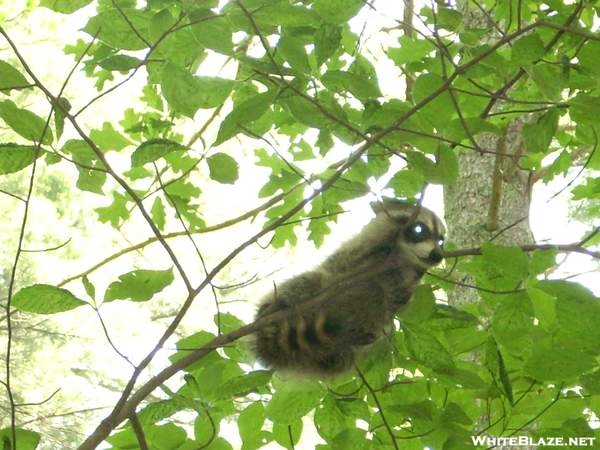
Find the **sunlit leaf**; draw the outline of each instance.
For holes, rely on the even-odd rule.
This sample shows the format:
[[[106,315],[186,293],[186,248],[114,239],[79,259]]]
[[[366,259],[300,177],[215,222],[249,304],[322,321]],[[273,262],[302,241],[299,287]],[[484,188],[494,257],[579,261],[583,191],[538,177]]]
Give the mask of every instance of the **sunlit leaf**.
[[[541,58],[545,53],[544,43],[540,37],[536,32],[532,32],[525,35],[513,43],[512,48],[512,54],[511,58],[514,63],[518,65],[526,65],[534,62]]]
[[[40,5],[48,8],[54,11],[65,14],[70,14],[82,8],[92,2],[92,0],[41,0]]]
[[[173,110],[192,118],[198,109],[203,108],[213,108],[221,105],[229,95],[234,85],[233,81],[215,77],[197,76],[193,75],[188,71],[173,64],[166,64],[161,75],[162,79],[161,84],[164,95]]]
[[[207,158],[207,162],[210,172],[210,177],[214,180],[226,184],[234,184],[237,180],[239,175],[238,172],[238,163],[230,156],[224,153],[217,153]]]
[[[0,144],[0,174],[15,173],[32,164],[35,159],[40,156],[43,152],[36,147],[32,146],[25,146],[7,143],[9,144]]]
[[[132,8],[106,8],[90,18],[83,29],[88,34],[114,48],[128,50],[142,50],[150,45],[150,37],[148,32],[149,22],[149,15],[140,10]]]
[[[276,422],[282,422],[289,423],[294,420],[300,418],[317,406],[319,400],[324,394],[323,390],[317,383],[302,382],[298,383],[290,383],[282,385],[275,393],[266,408],[266,416]]]
[[[45,284],[37,284],[23,288],[13,296],[11,303],[13,307],[22,311],[30,312],[40,314],[52,314],[71,310],[87,303],[76,297],[68,290]]]
[[[420,327],[403,325],[403,331],[406,337],[406,343],[409,350],[412,355],[416,360],[424,365],[437,371],[444,372],[454,368],[455,364],[451,356],[448,351],[435,336],[427,332],[425,326]]]
[[[149,300],[156,294],[172,283],[174,279],[172,269],[168,269],[163,271],[157,270],[136,270],[119,276],[119,281],[112,282],[109,286],[105,294],[105,302],[121,299],[127,299],[135,301],[145,301]]]
[[[151,139],[138,146],[131,156],[131,162],[132,166],[141,166],[147,163],[155,161],[171,152],[178,151],[185,151],[186,147],[179,143],[168,139]]]
[[[30,84],[24,76],[15,68],[10,64],[4,61],[0,60],[0,91],[4,90],[9,91],[12,89],[18,89],[26,87],[29,87]]]
[[[323,21],[331,23],[340,23],[345,22],[356,15],[365,4],[362,0],[315,0],[313,3],[313,8],[316,13],[320,15]]]
[[[3,445],[4,449],[10,449],[15,448],[19,450],[34,450],[37,448],[42,436],[40,433],[24,429],[18,426],[14,431],[17,441],[15,447],[11,444],[13,437],[13,428],[5,428],[0,430],[0,441]]]
[[[0,117],[11,129],[24,138],[33,142],[40,142],[44,144],[51,144],[53,140],[52,132],[47,125],[45,120],[28,110],[19,108],[10,100],[0,101]]]
[[[240,103],[235,105],[233,109],[222,122],[215,144],[218,145],[227,140],[240,131],[240,127],[258,119],[270,108],[277,95],[277,91],[268,91],[256,95],[247,99]]]

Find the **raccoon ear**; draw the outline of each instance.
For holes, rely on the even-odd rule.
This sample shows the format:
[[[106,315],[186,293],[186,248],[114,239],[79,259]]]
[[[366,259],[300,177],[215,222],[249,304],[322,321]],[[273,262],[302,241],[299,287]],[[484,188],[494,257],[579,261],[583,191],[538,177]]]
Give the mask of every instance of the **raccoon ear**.
[[[414,208],[414,204],[410,203],[406,199],[402,199],[386,197],[382,197],[381,200],[374,201],[370,203],[371,208],[376,215],[384,211],[392,209],[405,208]]]
[[[370,202],[370,205],[372,210],[376,215],[380,213],[383,209],[383,205],[381,201],[372,201],[374,202]]]

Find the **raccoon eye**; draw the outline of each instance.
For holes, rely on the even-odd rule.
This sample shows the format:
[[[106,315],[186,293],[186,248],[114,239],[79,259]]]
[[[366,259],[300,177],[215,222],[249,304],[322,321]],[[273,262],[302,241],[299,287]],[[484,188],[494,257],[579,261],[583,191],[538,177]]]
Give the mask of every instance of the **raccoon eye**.
[[[421,242],[431,237],[431,233],[429,229],[426,225],[421,222],[416,222],[409,227],[406,231],[406,238],[410,241],[416,243]]]
[[[444,243],[445,243],[445,241],[444,237],[439,237],[438,241],[437,242],[439,246],[439,247],[443,247]]]

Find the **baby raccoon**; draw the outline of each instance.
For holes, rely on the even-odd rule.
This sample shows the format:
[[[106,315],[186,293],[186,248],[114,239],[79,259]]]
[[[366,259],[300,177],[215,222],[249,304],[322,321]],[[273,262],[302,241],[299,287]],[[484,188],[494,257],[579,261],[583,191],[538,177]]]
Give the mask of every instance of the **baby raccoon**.
[[[261,302],[256,318],[280,311],[286,311],[285,318],[262,327],[256,334],[255,344],[258,360],[268,367],[311,375],[334,375],[352,368],[359,348],[372,343],[381,336],[400,306],[406,303],[426,270],[442,261],[444,226],[434,213],[419,205],[411,205],[393,198],[370,204],[376,215],[359,234],[344,244],[317,267],[277,285]],[[311,300],[311,304],[302,307],[303,303]]]

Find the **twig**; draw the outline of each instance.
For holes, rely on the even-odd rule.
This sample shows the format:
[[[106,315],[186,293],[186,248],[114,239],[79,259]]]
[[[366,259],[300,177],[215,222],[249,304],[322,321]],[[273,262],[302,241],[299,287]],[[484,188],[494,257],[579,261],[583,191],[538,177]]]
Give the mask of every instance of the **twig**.
[[[149,448],[146,440],[144,431],[142,426],[136,413],[134,411],[129,418],[130,423],[135,435],[139,445],[139,450],[148,450]]]
[[[381,404],[378,397],[376,392],[369,384],[361,370],[357,367],[355,367],[357,373],[365,386],[370,393],[377,407],[378,412],[387,431],[390,437],[394,449],[398,450],[399,448],[397,443],[395,434],[388,421],[385,415],[384,409]]]

